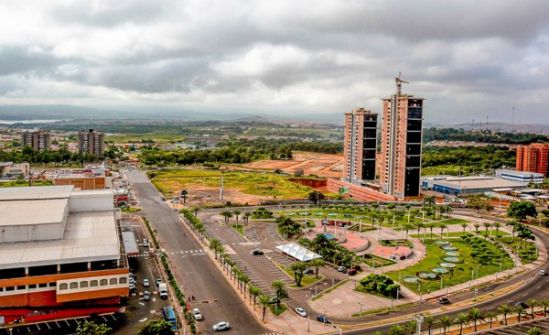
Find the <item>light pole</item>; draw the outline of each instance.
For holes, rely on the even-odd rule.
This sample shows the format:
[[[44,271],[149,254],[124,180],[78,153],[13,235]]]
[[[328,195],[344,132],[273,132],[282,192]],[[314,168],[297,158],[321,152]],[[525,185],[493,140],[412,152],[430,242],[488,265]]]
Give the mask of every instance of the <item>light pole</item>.
[[[421,335],[421,327],[424,320],[424,316],[422,314],[418,314],[416,315],[417,327],[417,335]]]
[[[359,308],[359,315],[363,314],[362,313],[362,308],[363,304],[360,302],[358,302],[360,310]]]

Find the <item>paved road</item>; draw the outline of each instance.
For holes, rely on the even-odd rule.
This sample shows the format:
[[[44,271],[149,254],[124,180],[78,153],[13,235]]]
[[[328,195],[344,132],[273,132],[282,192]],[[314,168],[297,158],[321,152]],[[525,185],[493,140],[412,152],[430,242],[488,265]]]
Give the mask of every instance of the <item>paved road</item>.
[[[178,282],[188,297],[194,295],[197,302],[192,307],[200,308],[205,317],[204,321],[197,323],[204,334],[212,334],[212,325],[219,321],[228,321],[231,325],[232,329],[231,333],[252,335],[266,333],[266,329],[262,327],[248,310],[210,258],[203,251],[201,246],[192,236],[187,227],[180,223],[178,215],[161,200],[161,195],[151,183],[143,172],[136,170],[131,170],[126,174],[129,180],[145,214],[158,234],[161,246],[167,253],[169,258],[174,266],[173,270]]]

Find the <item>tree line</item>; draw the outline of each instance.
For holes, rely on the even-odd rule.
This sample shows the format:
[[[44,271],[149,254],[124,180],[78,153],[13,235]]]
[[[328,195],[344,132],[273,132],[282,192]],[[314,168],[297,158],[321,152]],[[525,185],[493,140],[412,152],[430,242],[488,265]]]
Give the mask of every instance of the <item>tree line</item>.
[[[437,140],[460,141],[468,141],[490,143],[522,144],[524,144],[535,142],[545,142],[549,141],[549,136],[529,133],[517,133],[503,132],[488,130],[483,130],[467,131],[463,129],[449,128],[428,128],[424,130],[423,138],[425,143]]]

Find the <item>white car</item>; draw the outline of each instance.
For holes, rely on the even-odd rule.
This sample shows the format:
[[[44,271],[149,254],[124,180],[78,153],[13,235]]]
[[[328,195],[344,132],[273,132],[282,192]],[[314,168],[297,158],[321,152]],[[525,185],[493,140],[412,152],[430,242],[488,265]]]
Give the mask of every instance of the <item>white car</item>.
[[[296,309],[295,307],[295,312],[299,315],[303,317],[307,317],[308,314],[307,313],[302,307],[297,307]]]
[[[149,287],[150,285],[149,281],[146,277],[144,280],[143,278],[143,286],[145,287]]]
[[[192,311],[192,316],[193,314],[194,319],[198,321],[203,320],[203,315],[202,315],[200,310],[198,308],[194,308]]]
[[[229,322],[225,321],[221,321],[213,325],[213,331],[221,331],[228,330],[230,329],[230,325]]]
[[[539,273],[540,276],[545,276],[546,275],[546,271],[544,270],[540,270]]]

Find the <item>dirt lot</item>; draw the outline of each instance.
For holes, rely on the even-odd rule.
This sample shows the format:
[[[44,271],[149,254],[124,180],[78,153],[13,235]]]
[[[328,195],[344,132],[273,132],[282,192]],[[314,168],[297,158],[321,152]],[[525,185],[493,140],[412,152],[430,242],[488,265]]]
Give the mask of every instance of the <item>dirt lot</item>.
[[[258,161],[243,165],[247,168],[265,170],[274,170],[279,169],[285,172],[293,174],[298,170],[303,170],[304,174],[309,175],[315,175],[323,177],[332,177],[337,178],[341,177],[343,169],[343,155],[333,154],[325,154],[309,152],[295,152],[293,160],[266,160]]]

